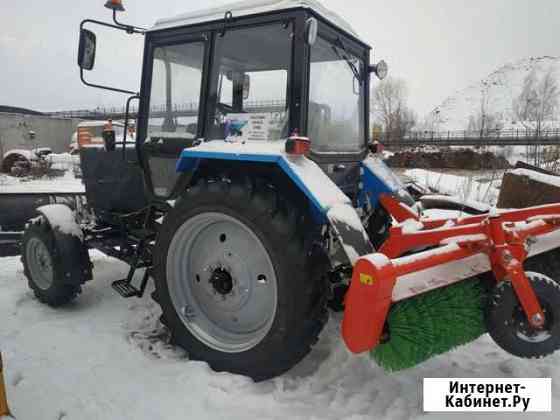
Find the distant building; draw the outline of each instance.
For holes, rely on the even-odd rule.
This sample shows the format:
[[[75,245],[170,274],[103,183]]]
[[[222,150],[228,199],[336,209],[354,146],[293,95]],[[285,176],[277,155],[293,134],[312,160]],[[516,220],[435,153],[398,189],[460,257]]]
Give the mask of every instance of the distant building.
[[[10,150],[15,149],[25,149],[30,150],[37,147],[50,147],[54,153],[60,153],[68,151],[72,136],[80,120],[67,118],[58,118],[51,117],[36,111],[20,108],[0,105],[0,165],[3,154]],[[29,135],[30,132],[35,132],[35,137]]]

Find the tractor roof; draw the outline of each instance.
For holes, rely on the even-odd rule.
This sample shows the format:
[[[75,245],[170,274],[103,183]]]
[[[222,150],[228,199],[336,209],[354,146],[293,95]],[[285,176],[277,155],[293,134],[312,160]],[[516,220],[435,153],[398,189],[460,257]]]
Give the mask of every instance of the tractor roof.
[[[335,13],[326,8],[318,0],[244,0],[216,7],[183,14],[173,17],[158,20],[151,30],[158,30],[222,20],[227,12],[231,12],[234,17],[248,16],[258,14],[285,10],[297,8],[304,8],[312,10],[316,13],[336,26],[347,32],[359,40],[361,40],[348,22]]]

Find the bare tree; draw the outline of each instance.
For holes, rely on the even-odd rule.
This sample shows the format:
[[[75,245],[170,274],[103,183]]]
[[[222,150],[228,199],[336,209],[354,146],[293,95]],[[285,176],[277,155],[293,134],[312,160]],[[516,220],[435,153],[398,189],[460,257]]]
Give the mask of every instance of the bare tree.
[[[539,81],[534,68],[524,80],[522,91],[518,97],[514,100],[513,106],[514,114],[518,121],[526,128],[536,131],[536,135],[540,135],[546,127],[548,121],[552,120],[557,116],[560,100],[560,87],[556,78],[552,66]]]
[[[415,126],[417,118],[415,113],[407,105],[407,100],[408,94],[406,84],[402,79],[389,78],[376,85],[372,93],[372,115],[374,123],[382,126],[384,131],[389,138],[394,137],[401,137],[413,127]]]
[[[468,132],[475,132],[481,138],[487,137],[493,131],[501,129],[502,125],[497,115],[490,108],[489,102],[490,96],[486,85],[481,91],[480,105],[475,114],[470,116],[467,128]]]
[[[559,107],[560,97],[560,88],[554,70],[551,66],[539,81],[535,68],[530,72],[524,80],[522,90],[519,96],[514,100],[513,105],[514,117],[528,130],[532,130],[537,137],[542,135],[543,130],[546,130],[550,121],[556,118]],[[530,159],[535,166],[542,166],[544,157],[539,152],[539,146],[527,146],[526,157],[529,162]]]

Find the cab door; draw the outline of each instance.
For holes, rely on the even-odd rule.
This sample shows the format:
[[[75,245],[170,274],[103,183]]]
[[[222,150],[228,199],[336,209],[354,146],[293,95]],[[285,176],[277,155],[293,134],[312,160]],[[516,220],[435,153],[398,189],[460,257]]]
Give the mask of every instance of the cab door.
[[[146,182],[155,197],[165,199],[171,195],[179,175],[176,171],[176,164],[181,152],[185,148],[192,147],[196,140],[202,136],[203,90],[205,79],[208,37],[201,34],[196,37],[181,37],[180,41],[153,43],[150,51],[151,69],[146,90],[149,96],[147,100],[147,116],[140,145],[142,162],[146,172]]]

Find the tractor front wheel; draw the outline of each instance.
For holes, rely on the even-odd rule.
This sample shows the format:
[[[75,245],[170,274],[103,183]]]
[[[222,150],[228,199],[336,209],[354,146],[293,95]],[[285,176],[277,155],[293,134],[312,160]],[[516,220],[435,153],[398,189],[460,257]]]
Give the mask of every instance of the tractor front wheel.
[[[171,331],[174,342],[187,350],[191,359],[207,361],[214,370],[233,372],[261,380],[276,376],[288,370],[310,351],[326,321],[325,265],[322,251],[309,240],[313,226],[295,200],[290,200],[269,183],[259,180],[202,179],[188,190],[166,217],[157,241],[155,259],[156,298],[162,309],[162,319]]]
[[[38,300],[53,307],[61,306],[75,299],[81,291],[81,286],[75,283],[70,283],[64,266],[64,262],[56,243],[54,232],[45,218],[40,216],[29,223],[23,236],[22,243],[22,261],[24,268],[24,273],[28,280],[29,286],[33,291]],[[85,277],[80,280],[80,284],[85,281]]]

